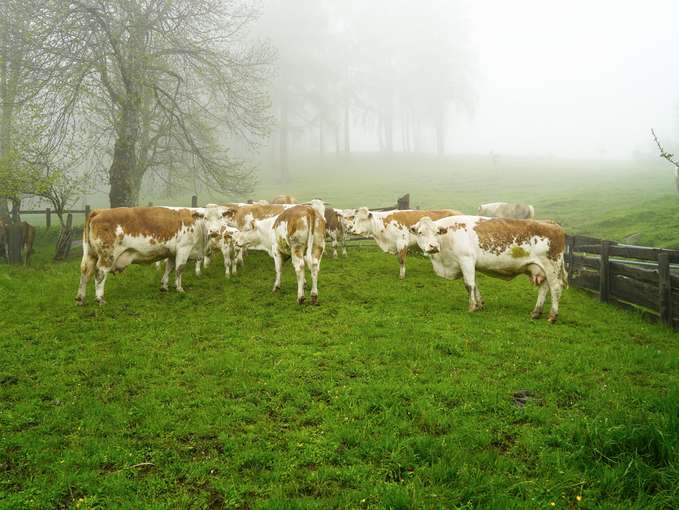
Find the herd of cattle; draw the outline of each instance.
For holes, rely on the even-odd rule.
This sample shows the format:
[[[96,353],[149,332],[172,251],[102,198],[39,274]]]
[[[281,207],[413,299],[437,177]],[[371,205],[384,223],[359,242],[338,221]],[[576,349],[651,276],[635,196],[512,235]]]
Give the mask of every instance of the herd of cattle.
[[[481,205],[478,216],[466,215],[454,209],[371,211],[364,207],[356,209],[335,209],[317,199],[298,205],[291,196],[283,195],[270,202],[211,204],[201,208],[163,207],[99,209],[91,212],[84,228],[80,283],[75,302],[84,304],[88,280],[94,275],[96,300],[104,304],[104,288],[108,273],[118,273],[131,263],[165,263],[161,284],[161,291],[167,291],[170,273],[174,270],[177,292],[183,292],[182,275],[188,261],[195,261],[197,275],[217,251],[222,253],[227,277],[236,273],[238,266],[243,264],[247,250],[265,250],[274,261],[275,275],[273,291],[280,289],[283,259],[290,258],[297,277],[297,300],[301,305],[305,300],[305,267],[311,274],[311,302],[317,305],[319,272],[327,235],[332,241],[333,257],[338,255],[338,247],[346,257],[345,233],[371,237],[383,251],[397,255],[400,263],[400,279],[405,277],[408,248],[419,247],[431,260],[435,274],[448,279],[463,278],[469,297],[469,311],[475,311],[485,306],[476,282],[476,271],[506,279],[525,273],[538,289],[537,302],[532,312],[532,319],[541,316],[548,291],[551,295],[550,323],[556,321],[561,293],[567,281],[564,261],[565,233],[559,225],[549,220],[535,220],[533,207],[516,204],[497,203]]]

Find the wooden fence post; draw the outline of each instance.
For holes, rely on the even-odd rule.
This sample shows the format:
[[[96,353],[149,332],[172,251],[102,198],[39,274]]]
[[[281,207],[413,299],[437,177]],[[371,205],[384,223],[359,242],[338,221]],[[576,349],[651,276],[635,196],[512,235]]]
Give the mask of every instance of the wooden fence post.
[[[397,199],[397,209],[401,210],[405,210],[410,209],[410,197],[409,193],[408,193],[403,196]]]
[[[609,300],[610,277],[609,273],[610,269],[609,262],[609,257],[610,241],[604,240],[601,245],[600,264],[600,301],[605,302]]]
[[[46,224],[46,228],[49,229],[50,229],[51,225],[51,208],[49,207],[47,207],[45,211]]]
[[[88,218],[91,211],[91,209],[89,205],[85,205],[84,212],[85,210],[85,219],[84,224],[86,223]]]
[[[7,236],[6,240],[8,247],[8,264],[22,264],[22,253],[21,255],[24,240],[23,237],[23,225],[18,222],[11,223],[6,226],[6,232]]]
[[[194,208],[198,207],[198,197],[195,195],[193,195],[191,201],[191,207]]]
[[[669,254],[666,252],[660,252],[657,257],[658,265],[659,287],[659,311],[661,322],[666,325],[672,327],[672,295],[669,258]]]
[[[575,236],[568,236],[567,242],[568,250],[568,269],[567,280],[570,287],[573,281],[574,271],[574,263],[575,257],[574,253],[575,243]]]

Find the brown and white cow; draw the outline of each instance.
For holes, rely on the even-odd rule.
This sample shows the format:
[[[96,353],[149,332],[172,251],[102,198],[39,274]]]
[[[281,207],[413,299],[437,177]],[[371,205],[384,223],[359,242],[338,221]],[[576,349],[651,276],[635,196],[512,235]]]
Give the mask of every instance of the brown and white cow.
[[[290,256],[296,273],[298,286],[297,300],[300,305],[305,302],[305,265],[310,269],[312,281],[311,296],[312,305],[318,302],[318,277],[321,259],[325,248],[325,233],[324,204],[318,200],[312,200],[310,205],[297,205],[286,209],[277,216],[259,220],[251,219],[235,237],[238,246],[267,252],[274,260],[276,275],[273,288],[274,292],[280,289],[283,256]]]
[[[22,247],[24,264],[28,265],[33,251],[33,246],[36,234],[36,228],[24,221],[20,222],[22,233]],[[8,261],[9,259],[9,241],[7,227],[10,225],[5,223],[0,218],[0,249]]]
[[[503,218],[526,219],[532,219],[535,215],[534,208],[532,205],[508,203],[504,202],[496,202],[494,203],[480,204],[478,211],[478,215],[481,216]]]
[[[463,214],[458,211],[450,209],[424,211],[418,210],[371,211],[363,207],[356,211],[351,223],[351,232],[357,235],[369,236],[373,237],[380,248],[387,253],[395,254],[399,257],[400,267],[400,278],[404,280],[406,271],[405,264],[409,247],[416,246],[417,241],[408,229],[424,217],[429,217],[436,220],[450,216]]]
[[[232,203],[224,205],[224,210],[223,215],[228,225],[237,229],[241,230],[253,220],[257,220],[275,217],[286,209],[292,207],[292,205],[286,204],[263,204],[259,203],[245,204]],[[235,246],[234,250],[234,254],[236,261],[233,267],[237,264],[244,265],[244,257],[248,249]]]
[[[469,295],[469,311],[476,311],[484,306],[475,278],[476,270],[506,280],[525,273],[538,288],[538,298],[531,317],[537,319],[542,313],[547,293],[551,291],[551,308],[548,320],[553,323],[557,320],[560,298],[567,279],[564,263],[565,233],[561,227],[552,222],[541,222],[533,220],[493,219],[475,216],[454,216],[435,221],[430,218],[424,218],[411,228],[421,249],[430,256],[435,273],[443,278],[454,279],[462,277]]]
[[[326,204],[324,217],[326,224],[326,232],[330,239],[331,239],[333,251],[333,258],[337,258],[338,254],[337,247],[340,246],[343,257],[347,257],[345,233],[345,225],[339,212]]]
[[[271,204],[296,204],[297,202],[295,198],[290,195],[277,195],[271,202]]]
[[[174,268],[176,275],[176,290],[183,293],[182,274],[188,260],[201,260],[204,256],[207,239],[205,225],[206,214],[217,217],[220,212],[217,208],[195,208],[135,207],[129,208],[100,209],[92,211],[87,219],[83,234],[83,255],[81,263],[81,275],[79,288],[75,302],[82,305],[85,301],[86,287],[91,275],[95,276],[96,299],[100,304],[104,304],[104,291],[107,274],[121,272],[130,264],[149,264],[160,260],[167,259],[165,271],[161,281],[161,290],[167,290],[169,274]]]

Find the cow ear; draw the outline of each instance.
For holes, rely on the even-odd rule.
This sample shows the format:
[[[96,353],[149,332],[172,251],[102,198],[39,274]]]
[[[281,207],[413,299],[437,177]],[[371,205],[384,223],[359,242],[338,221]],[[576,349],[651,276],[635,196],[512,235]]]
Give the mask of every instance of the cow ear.
[[[411,233],[416,235],[417,233],[415,226],[410,226],[409,229]]]
[[[192,214],[193,218],[196,219],[204,218],[205,216],[205,215],[197,211],[194,211]]]
[[[373,217],[373,213],[371,212],[368,213],[368,218],[372,219]]]
[[[439,227],[438,232],[439,235],[443,235],[447,233],[448,229],[444,227]]]

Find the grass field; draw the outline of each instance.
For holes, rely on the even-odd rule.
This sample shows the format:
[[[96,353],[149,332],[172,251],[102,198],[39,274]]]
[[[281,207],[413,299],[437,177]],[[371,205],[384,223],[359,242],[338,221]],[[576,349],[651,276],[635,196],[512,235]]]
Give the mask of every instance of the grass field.
[[[679,508],[679,335],[602,303],[575,288],[565,291],[558,325],[528,319],[537,295],[525,277],[508,282],[481,277],[479,284],[487,303],[486,310],[469,315],[463,284],[436,278],[426,257],[409,257],[407,279],[399,282],[397,260],[370,248],[352,249],[347,259],[323,258],[319,283],[321,307],[296,305],[293,269],[285,263],[282,294],[272,295],[273,263],[263,254],[252,253],[242,274],[226,282],[218,264],[200,278],[187,274],[185,295],[158,293],[159,274],[151,267],[134,267],[108,280],[106,307],[95,306],[90,287],[87,307],[74,307],[79,260],[51,264],[54,232],[42,232],[32,268],[0,266],[0,508],[340,508],[639,508]],[[305,199],[317,194],[341,205],[377,205],[410,191],[415,205],[475,207],[476,202],[494,199],[527,200],[570,227],[598,235],[626,235],[643,230],[649,244],[678,244],[677,199],[654,172],[645,181],[631,168],[616,179],[620,188],[604,194],[604,177],[575,192],[579,178],[565,171],[562,179],[547,171],[542,181],[531,180],[539,165],[521,175],[522,185],[503,173],[485,190],[471,167],[457,173],[449,169],[428,167],[426,180],[397,168],[393,183],[386,178],[386,165],[352,165],[344,175],[332,174],[314,183],[310,164],[298,167],[288,191]],[[258,193],[265,197],[279,191],[264,178]],[[352,181],[367,166],[375,169],[359,187]],[[649,216],[666,219],[666,227],[654,228]]]

